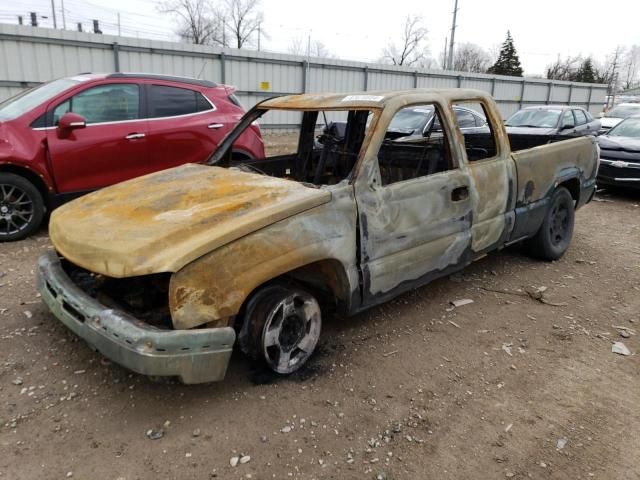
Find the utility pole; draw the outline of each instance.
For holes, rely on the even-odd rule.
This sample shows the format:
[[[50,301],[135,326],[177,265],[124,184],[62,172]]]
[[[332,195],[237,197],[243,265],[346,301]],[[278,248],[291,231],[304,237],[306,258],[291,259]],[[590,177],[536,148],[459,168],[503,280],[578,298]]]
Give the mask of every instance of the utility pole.
[[[455,0],[455,3],[453,13],[453,17],[449,47],[447,66],[448,71],[453,69],[454,44],[455,33],[456,27],[456,20],[458,8],[458,0]]]
[[[55,6],[55,0],[51,0],[52,17],[53,21],[53,28],[56,29],[57,27],[56,17]]]
[[[445,70],[446,70],[448,62],[447,53],[447,49],[448,39],[445,35],[444,49],[442,65],[442,69]]]
[[[62,19],[63,29],[67,30],[66,29],[66,20],[65,13],[64,0],[60,0],[61,2],[61,7]]]
[[[117,15],[117,20],[118,36],[121,36],[121,21],[120,12],[118,12]]]
[[[261,47],[261,22],[259,22],[258,25],[258,35],[257,50],[260,51]]]

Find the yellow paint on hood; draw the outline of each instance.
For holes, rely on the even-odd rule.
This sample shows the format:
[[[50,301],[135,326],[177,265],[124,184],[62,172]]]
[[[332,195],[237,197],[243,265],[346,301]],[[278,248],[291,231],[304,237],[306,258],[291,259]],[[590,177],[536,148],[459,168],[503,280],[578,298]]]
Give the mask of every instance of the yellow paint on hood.
[[[330,192],[305,186],[297,182],[226,168],[189,164],[172,169],[141,177],[101,190],[64,205],[52,213],[49,229],[51,241],[60,254],[74,263],[91,271],[113,277],[124,277],[163,272],[174,272],[195,259],[225,244],[273,223],[329,201],[331,197]]]

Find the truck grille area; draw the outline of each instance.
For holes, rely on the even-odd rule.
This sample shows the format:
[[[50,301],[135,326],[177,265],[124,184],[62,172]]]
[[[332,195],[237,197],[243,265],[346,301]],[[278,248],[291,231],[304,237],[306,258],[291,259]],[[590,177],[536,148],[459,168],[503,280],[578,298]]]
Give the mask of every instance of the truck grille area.
[[[171,273],[162,273],[126,278],[114,278],[91,272],[80,267],[63,258],[61,262],[62,267],[73,283],[88,295],[94,298],[107,307],[125,312],[142,321],[158,328],[172,329],[172,322],[168,302],[168,292]],[[71,306],[67,308],[63,305],[68,312],[80,321],[84,321],[84,315]],[[48,284],[47,289],[52,290]]]

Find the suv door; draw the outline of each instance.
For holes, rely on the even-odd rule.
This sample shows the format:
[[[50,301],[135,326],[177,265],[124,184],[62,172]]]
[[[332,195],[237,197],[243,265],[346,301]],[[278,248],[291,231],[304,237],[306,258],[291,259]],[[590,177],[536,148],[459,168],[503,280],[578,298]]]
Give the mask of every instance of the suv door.
[[[197,163],[205,161],[230,129],[230,125],[215,119],[220,116],[216,111],[216,106],[199,91],[180,87],[157,84],[147,84],[147,91],[149,122],[150,155],[151,161],[159,170],[187,163]]]
[[[90,87],[50,106],[48,110],[48,123],[55,127],[64,113],[73,112],[83,116],[87,127],[73,130],[65,137],[58,128],[47,129],[47,141],[54,178],[59,192],[63,193],[87,191],[117,183],[149,172],[147,142],[147,121],[142,118],[142,97],[139,84],[131,83],[109,83]]]
[[[454,269],[467,262],[471,239],[471,198],[469,174],[457,164],[452,152],[456,151],[450,139],[455,138],[450,129],[450,122],[442,122],[444,108],[434,103],[407,107],[435,110],[436,114],[432,124],[440,124],[445,128],[435,134],[433,128],[427,128],[421,141],[406,142],[383,139],[378,151],[371,153],[374,146],[370,146],[365,159],[368,171],[359,173],[355,186],[359,216],[360,258],[363,286],[363,304],[368,305],[380,302],[403,290],[410,289]]]

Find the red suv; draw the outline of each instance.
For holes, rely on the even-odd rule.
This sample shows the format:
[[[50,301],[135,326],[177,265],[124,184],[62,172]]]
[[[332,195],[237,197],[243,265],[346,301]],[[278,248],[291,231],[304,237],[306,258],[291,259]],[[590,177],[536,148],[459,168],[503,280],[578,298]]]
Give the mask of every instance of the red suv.
[[[142,175],[186,163],[204,162],[221,140],[243,115],[244,110],[230,87],[203,80],[156,75],[115,73],[111,74],[83,74],[51,81],[0,103],[0,241],[16,240],[28,236],[38,228],[46,212],[65,201],[90,191]],[[241,138],[233,154],[238,160],[264,158],[264,147],[258,125],[253,125]]]

